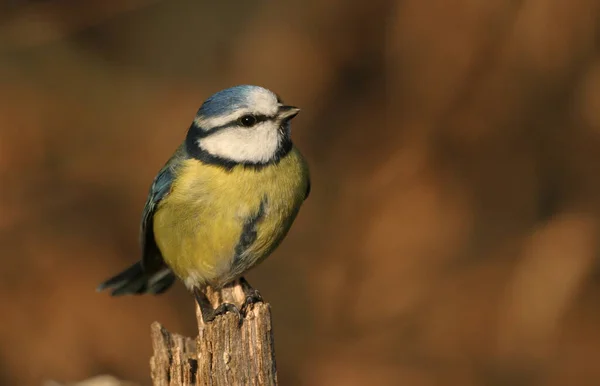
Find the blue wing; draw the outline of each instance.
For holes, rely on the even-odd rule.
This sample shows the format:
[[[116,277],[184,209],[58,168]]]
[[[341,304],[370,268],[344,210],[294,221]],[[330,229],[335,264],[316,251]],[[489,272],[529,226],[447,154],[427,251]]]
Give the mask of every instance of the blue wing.
[[[176,170],[185,155],[183,147],[180,147],[159,172],[152,183],[143,212],[141,224],[140,236],[142,248],[142,264],[144,268],[151,271],[165,265],[161,254],[156,244],[153,231],[153,217],[157,207],[161,200],[165,198],[169,193],[175,176]]]
[[[175,275],[165,263],[154,238],[153,225],[153,217],[158,205],[169,193],[178,167],[186,156],[185,147],[181,146],[157,174],[151,186],[146,203],[143,210],[140,232],[140,239],[142,250],[142,259],[129,268],[100,284],[97,290],[111,289],[113,296],[129,294],[142,294],[146,293],[159,294],[167,290],[175,280]]]

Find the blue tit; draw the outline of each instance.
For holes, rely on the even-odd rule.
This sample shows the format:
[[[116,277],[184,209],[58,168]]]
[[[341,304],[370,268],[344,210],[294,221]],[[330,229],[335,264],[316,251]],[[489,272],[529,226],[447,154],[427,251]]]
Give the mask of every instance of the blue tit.
[[[110,289],[113,296],[132,294],[160,294],[167,290],[178,277],[195,295],[205,321],[212,321],[216,315],[229,311],[241,312],[235,305],[225,303],[214,309],[207,301],[204,291],[207,286],[218,289],[239,278],[247,296],[243,308],[249,303],[262,300],[243,278],[243,274],[269,256],[285,237],[310,191],[308,164],[292,142],[290,121],[300,112],[298,108],[286,105],[273,92],[258,86],[240,85],[217,92],[203,103],[189,128],[185,139],[153,180],[143,212],[140,232],[142,251],[141,260],[122,272],[100,284],[98,290]]]

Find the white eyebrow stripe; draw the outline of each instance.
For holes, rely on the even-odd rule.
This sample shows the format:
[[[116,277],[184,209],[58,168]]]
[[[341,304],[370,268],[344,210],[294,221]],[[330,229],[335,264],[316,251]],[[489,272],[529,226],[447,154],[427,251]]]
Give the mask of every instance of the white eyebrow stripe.
[[[233,112],[223,116],[209,117],[205,117],[199,116],[194,119],[194,123],[199,127],[206,131],[207,131],[215,127],[222,126],[236,120],[244,115],[253,112],[248,108],[242,108]]]

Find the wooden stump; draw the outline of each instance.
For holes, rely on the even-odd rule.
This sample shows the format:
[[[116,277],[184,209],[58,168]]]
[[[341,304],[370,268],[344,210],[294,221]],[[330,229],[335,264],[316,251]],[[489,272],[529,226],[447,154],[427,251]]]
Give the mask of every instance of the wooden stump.
[[[156,321],[151,325],[154,354],[150,361],[153,386],[222,385],[277,385],[277,378],[270,307],[268,303],[257,303],[249,308],[240,327],[236,314],[230,313],[216,317],[213,322],[204,323],[198,306],[196,304],[196,312],[200,334],[194,339],[170,333]],[[230,302],[240,307],[244,300],[244,294],[238,281],[220,291],[207,290],[207,295],[214,307],[224,301]]]

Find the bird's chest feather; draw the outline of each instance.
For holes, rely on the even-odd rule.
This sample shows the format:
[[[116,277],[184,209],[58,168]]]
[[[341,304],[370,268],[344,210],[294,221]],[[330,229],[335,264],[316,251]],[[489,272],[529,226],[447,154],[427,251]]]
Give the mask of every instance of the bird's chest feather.
[[[227,280],[251,267],[271,252],[286,234],[304,197],[307,184],[306,172],[301,159],[292,154],[278,164],[258,169],[237,166],[231,171],[215,166],[205,165],[196,160],[187,160],[182,166],[170,193],[160,205],[154,220],[155,238],[165,260],[179,276],[184,278],[192,273],[200,281],[213,282],[221,279]]]

